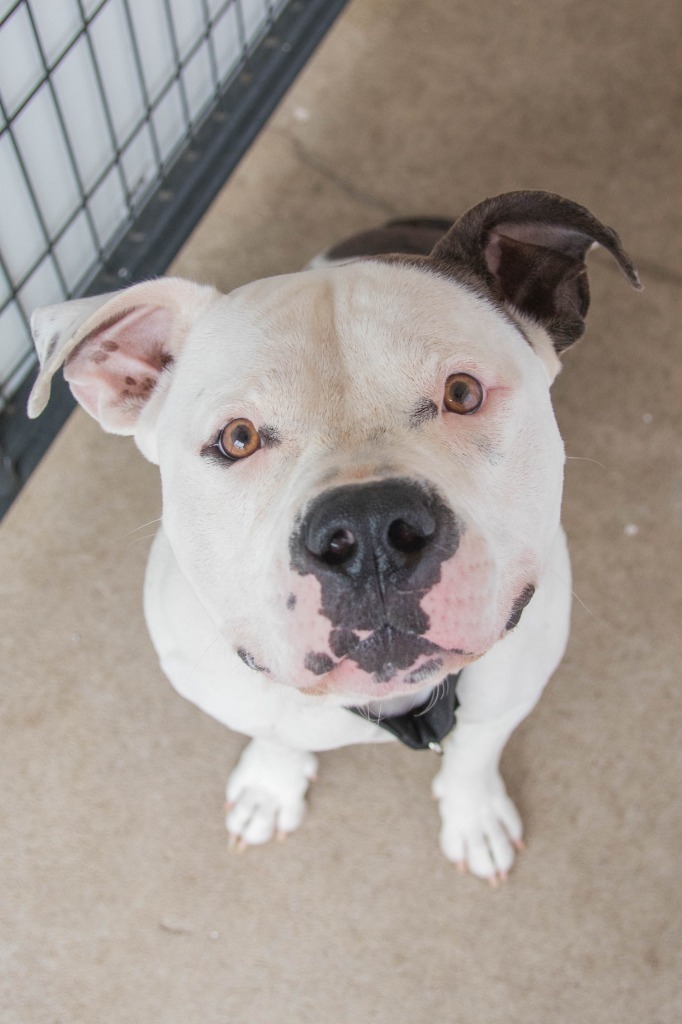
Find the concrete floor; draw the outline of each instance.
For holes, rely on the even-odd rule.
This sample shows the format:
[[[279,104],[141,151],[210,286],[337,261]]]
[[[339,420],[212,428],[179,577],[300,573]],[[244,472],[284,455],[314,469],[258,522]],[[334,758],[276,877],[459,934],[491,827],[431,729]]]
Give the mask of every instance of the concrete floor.
[[[248,279],[298,268],[324,245],[392,213],[458,213],[484,197],[511,188],[544,187],[577,199],[618,230],[641,269],[646,291],[633,293],[606,259],[591,256],[593,304],[584,341],[567,356],[554,396],[569,455],[564,516],[574,558],[576,600],[570,649],[539,707],[514,737],[505,756],[506,777],[525,818],[529,845],[506,887],[496,893],[456,872],[437,851],[437,810],[428,797],[433,760],[396,746],[350,748],[325,755],[304,828],[286,844],[229,855],[222,821],[223,781],[244,742],[183,701],[163,679],[141,621],[140,583],[160,496],[155,472],[125,439],[106,436],[82,413],[75,413],[0,529],[1,666],[3,698],[2,877],[0,1019],[7,1024],[142,1022],[225,1024],[403,1024],[434,1020],[473,1024],[615,1024],[675,1024],[681,1019],[680,750],[682,467],[680,458],[681,318],[679,4],[670,0],[597,4],[582,0],[419,0],[353,0],[178,258],[173,271],[230,288]]]

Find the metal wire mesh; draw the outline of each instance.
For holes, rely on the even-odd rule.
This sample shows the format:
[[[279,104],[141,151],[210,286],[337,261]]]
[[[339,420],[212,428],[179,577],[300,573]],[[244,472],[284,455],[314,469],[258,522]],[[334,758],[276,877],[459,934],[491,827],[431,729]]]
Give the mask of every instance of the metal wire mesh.
[[[345,4],[346,0],[45,0],[0,0],[0,516],[6,510],[73,406],[69,391],[56,379],[50,404],[38,422],[28,421],[23,411],[36,363],[27,319],[34,308],[86,293],[102,292],[163,272],[278,101]]]
[[[166,175],[178,152],[189,142],[224,84],[237,74],[284,4],[281,0],[199,0],[191,5],[177,0],[72,0],[55,5],[53,0],[14,0],[0,17],[0,167],[5,209],[0,225],[0,409],[35,362],[26,321],[32,307],[81,293]]]

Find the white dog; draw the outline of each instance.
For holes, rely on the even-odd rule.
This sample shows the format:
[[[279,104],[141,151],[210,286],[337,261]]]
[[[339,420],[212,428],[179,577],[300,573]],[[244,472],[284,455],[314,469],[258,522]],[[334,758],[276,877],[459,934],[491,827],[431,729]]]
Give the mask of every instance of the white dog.
[[[395,739],[444,753],[433,787],[442,815],[441,847],[447,857],[493,883],[505,877],[522,842],[522,825],[498,771],[499,756],[511,732],[533,707],[564,652],[569,626],[570,566],[560,520],[564,452],[548,394],[563,350],[581,335],[589,298],[584,256],[595,242],[607,248],[635,287],[639,279],[616,234],[575,203],[545,192],[515,192],[484,201],[453,224],[429,220],[398,221],[343,243],[300,273],[258,281],[227,294],[180,279],[155,279],[113,294],[77,300],[38,310],[31,322],[42,367],[28,406],[33,417],[47,404],[51,377],[61,364],[77,401],[109,432],[133,435],[142,453],[161,468],[164,518],[149,559],[145,592],[146,619],[164,670],[178,691],[224,724],[253,738],[227,783],[227,828],[237,845],[257,844],[299,827],[318,752],[348,744]]]

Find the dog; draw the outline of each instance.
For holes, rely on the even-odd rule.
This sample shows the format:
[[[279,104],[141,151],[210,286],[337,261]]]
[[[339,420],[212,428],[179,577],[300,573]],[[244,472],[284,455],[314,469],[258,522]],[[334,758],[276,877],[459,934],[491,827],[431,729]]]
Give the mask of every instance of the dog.
[[[163,520],[151,550],[145,581],[145,617],[163,669],[178,692],[232,729],[252,737],[227,783],[226,826],[239,849],[293,832],[303,820],[306,791],[317,770],[316,753],[348,744],[398,740],[442,755],[432,788],[441,812],[440,846],[448,860],[495,885],[506,878],[522,840],[522,822],[499,773],[499,757],[512,730],[529,714],[563,655],[569,631],[572,574],[560,520],[564,451],[549,397],[562,352],[582,335],[589,299],[585,255],[596,244],[609,251],[633,287],[642,287],[617,234],[580,205],[551,193],[520,190],[485,200],[454,222],[425,218],[392,222],[339,244],[300,272],[257,281],[227,293],[174,277],[147,281],[116,292],[37,309],[31,322],[41,367],[28,404],[31,418],[46,406],[52,376],[61,365],[77,402],[109,432],[133,435],[142,454],[161,468]]]

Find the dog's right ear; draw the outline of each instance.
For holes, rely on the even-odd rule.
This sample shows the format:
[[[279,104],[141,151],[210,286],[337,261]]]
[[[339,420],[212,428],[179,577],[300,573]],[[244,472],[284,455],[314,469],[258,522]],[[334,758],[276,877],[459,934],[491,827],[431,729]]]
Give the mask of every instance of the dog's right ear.
[[[429,258],[437,265],[474,279],[495,297],[544,327],[558,353],[575,342],[584,332],[584,319],[590,303],[585,256],[594,245],[601,245],[611,254],[632,286],[641,288],[637,273],[616,232],[603,224],[585,207],[555,194],[541,191],[515,191],[485,200],[463,215],[433,249]]]
[[[176,278],[162,278],[136,285],[119,292],[71,301],[36,310],[31,319],[31,328],[40,362],[40,371],[28,401],[28,416],[35,419],[48,403],[52,376],[63,364],[64,374],[76,399],[109,433],[134,434],[143,409],[155,391],[163,373],[171,367],[191,328],[203,311],[220,296],[216,289]]]

